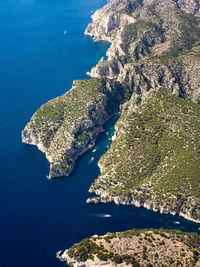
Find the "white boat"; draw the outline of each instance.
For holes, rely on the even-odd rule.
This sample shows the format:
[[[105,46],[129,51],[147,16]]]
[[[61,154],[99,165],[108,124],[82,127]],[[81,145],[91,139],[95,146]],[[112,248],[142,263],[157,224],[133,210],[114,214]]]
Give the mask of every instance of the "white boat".
[[[90,164],[94,159],[94,157],[92,157],[89,161],[88,163]]]
[[[108,218],[113,216],[110,214],[97,214],[97,217]]]
[[[67,33],[66,29],[64,32],[64,35],[68,34]]]
[[[111,215],[110,214],[106,214],[102,217],[111,217]]]
[[[178,221],[174,221],[175,224],[180,224],[180,222]]]

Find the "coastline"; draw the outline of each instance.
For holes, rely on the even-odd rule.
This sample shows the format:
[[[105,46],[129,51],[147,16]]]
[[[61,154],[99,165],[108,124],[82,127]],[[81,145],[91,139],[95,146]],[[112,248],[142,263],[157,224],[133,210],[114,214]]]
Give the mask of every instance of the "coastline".
[[[174,230],[154,229],[145,229],[141,230],[137,229],[134,229],[123,232],[111,233],[101,236],[96,235],[85,239],[63,252],[59,251],[56,257],[73,267],[90,266],[116,266],[120,267],[131,266],[148,266],[149,263],[153,266],[161,266],[164,264],[175,266],[180,264],[179,263],[190,266],[191,265],[198,266],[200,262],[198,257],[199,249],[198,244],[200,240],[199,236],[192,233],[186,233]],[[194,241],[193,248],[190,244],[191,241],[187,242],[189,239]],[[185,252],[184,254],[180,251]],[[193,256],[192,251],[195,255]]]
[[[136,207],[137,208],[142,207],[153,211],[157,213],[164,214],[170,214],[170,215],[183,217],[185,219],[193,222],[197,224],[200,224],[200,220],[197,220],[191,217],[190,215],[182,213],[183,212],[178,212],[171,210],[167,210],[163,207],[161,206],[155,207],[153,202],[151,205],[147,203],[143,203],[138,200],[134,200],[130,201],[124,200],[124,201],[119,198],[121,197],[108,197],[108,199],[105,199],[104,196],[102,200],[101,197],[96,197],[98,198],[90,198],[86,200],[86,203],[91,204],[97,204],[104,203],[102,204],[110,203],[114,203],[117,205],[132,205]],[[91,192],[93,191],[89,192],[95,194],[95,192]]]
[[[84,102],[77,102],[73,109],[86,104],[90,95],[96,90],[96,83],[100,83],[98,90],[98,97],[93,99],[91,106],[84,109],[85,117],[79,117],[83,112],[76,114],[77,118],[73,121],[68,109],[65,113],[69,115],[61,121],[61,127],[57,129],[57,126],[60,122],[54,124],[55,129],[50,138],[45,136],[49,144],[50,148],[47,157],[52,164],[53,172],[50,171],[50,178],[59,177],[70,173],[78,156],[93,146],[97,136],[94,129],[100,124],[101,126],[120,108],[122,116],[127,117],[131,120],[134,120],[136,113],[140,114],[145,110],[145,106],[151,99],[151,95],[156,92],[159,94],[161,107],[164,100],[169,99],[168,93],[178,98],[172,98],[178,108],[185,108],[183,102],[176,100],[179,98],[183,100],[186,94],[188,98],[188,109],[198,109],[193,103],[197,104],[199,91],[198,89],[192,90],[182,76],[176,80],[175,77],[185,72],[191,76],[191,86],[198,84],[199,80],[196,80],[195,71],[191,74],[191,68],[195,67],[197,72],[199,69],[198,61],[188,62],[188,56],[193,60],[194,56],[190,51],[173,57],[173,55],[167,58],[167,65],[160,54],[152,59],[151,54],[158,47],[163,54],[162,45],[164,41],[163,31],[157,32],[157,28],[147,23],[138,22],[141,32],[140,40],[132,40],[133,43],[128,43],[131,49],[141,49],[141,52],[135,53],[132,59],[126,46],[122,49],[135,29],[131,28],[137,24],[134,12],[143,7],[139,1],[134,9],[133,14],[127,14],[123,9],[123,4],[117,3],[117,8],[112,6],[115,1],[111,1],[104,7],[96,11],[92,16],[93,22],[88,25],[85,34],[92,36],[95,41],[104,40],[109,41],[111,45],[107,52],[108,60],[101,59],[95,67],[89,72],[93,79],[85,81],[78,81],[75,83],[89,83],[84,87],[77,87],[76,93],[86,87],[85,93],[87,96]],[[98,200],[104,202],[109,202],[113,201],[117,204],[122,204],[140,206],[162,213],[178,214],[183,217],[198,223],[199,221],[188,214],[181,211],[177,212],[173,207],[165,206],[159,203],[160,199],[156,199],[157,203],[145,201],[131,200],[127,199],[121,200],[119,195],[113,196],[105,196],[108,198]],[[148,145],[157,152],[159,142],[167,127],[176,134],[173,135],[177,137],[176,143],[182,142],[182,136],[179,136],[179,128],[174,124],[173,117],[169,119],[169,114],[164,113],[163,118],[159,115],[158,128],[156,132],[159,136],[155,142],[153,134],[154,130],[151,124],[148,133],[152,131],[149,138]],[[90,190],[91,193],[97,193],[104,189],[103,198],[107,189],[101,187],[98,177],[96,182],[97,190]],[[57,134],[65,123],[68,127],[66,136],[61,137],[61,133]],[[161,162],[155,156],[155,164],[149,172],[150,175],[155,168],[159,169]],[[92,81],[96,82],[89,93],[86,91]],[[147,34],[148,42],[140,44],[144,37],[143,34]],[[184,71],[179,69],[187,59],[187,64]],[[51,101],[52,105],[60,101],[63,96]],[[43,121],[37,133],[39,137],[43,129]],[[121,185],[121,181],[111,181],[111,185]],[[132,142],[138,142],[142,130]],[[196,136],[188,136],[183,132],[184,137],[196,138],[194,142],[198,141]],[[123,134],[123,130],[118,130],[118,140]],[[170,8],[175,8],[175,4],[172,0],[169,4]],[[176,24],[180,23],[176,13],[174,13]],[[73,98],[66,98],[65,107]],[[194,46],[192,52],[197,53],[199,49]],[[30,125],[35,122],[36,113],[32,119]],[[175,63],[177,73],[171,68]],[[43,111],[41,107],[38,113],[43,115]],[[143,168],[143,164],[139,169],[139,176]],[[72,87],[68,96],[72,93],[75,87]],[[167,152],[165,151],[165,155],[164,160],[167,160]],[[44,150],[43,146],[40,142],[39,147]],[[194,216],[198,217],[198,208]],[[48,103],[42,107],[49,108]],[[67,146],[65,141],[71,139]],[[178,202],[179,199],[175,197],[174,202]],[[83,141],[79,142],[78,137],[81,137]],[[67,153],[67,165],[65,165],[66,155]],[[123,126],[129,127],[124,121]],[[56,151],[55,149],[59,142],[59,147]],[[101,158],[106,158],[108,152]],[[126,33],[127,27],[131,32]],[[163,19],[167,18],[162,13]],[[186,117],[188,113],[182,113]],[[140,190],[145,184],[141,184]],[[150,120],[154,121],[152,115]],[[165,124],[163,127],[163,120],[165,120]],[[157,5],[162,4],[162,0]],[[42,116],[38,116],[41,121]],[[195,125],[191,125],[192,130]],[[140,157],[145,157],[145,155],[140,155]],[[149,20],[153,18],[150,15]],[[56,158],[60,156],[61,160]],[[113,179],[111,172],[110,177]],[[184,129],[183,125],[179,125]],[[147,27],[146,31],[143,30]],[[172,123],[173,127],[169,124]]]

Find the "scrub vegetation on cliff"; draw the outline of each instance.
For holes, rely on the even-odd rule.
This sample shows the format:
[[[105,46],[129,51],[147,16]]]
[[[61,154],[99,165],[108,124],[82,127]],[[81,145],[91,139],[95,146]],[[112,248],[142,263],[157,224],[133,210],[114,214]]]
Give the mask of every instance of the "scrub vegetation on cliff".
[[[198,266],[200,263],[200,249],[199,251],[200,243],[200,237],[195,233],[185,233],[175,230],[151,229],[143,230],[134,229],[119,233],[108,233],[103,236],[92,236],[91,238],[87,238],[76,244],[62,254],[61,259],[66,261],[69,264],[76,263],[76,266],[84,266],[80,264],[85,264],[85,266],[99,266],[103,265],[108,266],[112,264],[118,265],[124,263],[124,265],[137,267],[142,266]]]
[[[126,90],[119,82],[113,81],[109,81],[106,79],[92,78],[88,80],[84,80],[74,81],[72,89],[63,95],[44,104],[33,116],[25,128],[22,133],[22,140],[26,143],[36,145],[45,153],[50,162],[50,178],[66,175],[70,173],[77,157],[89,148],[93,146],[98,133],[101,129],[102,124],[106,122],[113,114],[119,110],[119,105],[124,99]]]
[[[181,99],[166,92],[161,89],[158,92],[152,93],[145,104],[138,105],[137,109],[124,111],[117,123],[114,139],[108,152],[100,159],[99,163],[101,170],[101,174],[90,188],[90,192],[95,192],[102,195],[102,201],[114,201],[129,204],[137,200],[142,206],[145,203],[156,210],[162,208],[162,212],[175,212],[190,213],[195,220],[200,218],[199,204],[200,194],[200,179],[199,175],[200,171],[200,145],[199,141],[200,125],[200,106],[190,101]]]
[[[110,77],[128,85],[133,89],[131,99],[124,104],[121,110],[121,115],[115,127],[115,133],[111,147],[101,158],[99,162],[101,173],[90,188],[90,192],[99,196],[89,198],[88,203],[108,202],[113,201],[118,204],[131,204],[144,207],[165,213],[178,214],[196,222],[200,222],[200,158],[199,153],[200,133],[200,80],[199,76],[200,70],[199,45],[200,37],[200,16],[199,1],[165,1],[161,0],[157,1],[119,1],[113,0],[93,15],[93,21],[88,27],[85,33],[93,36],[95,40],[107,40],[111,42],[111,46],[108,51],[108,59],[99,63],[91,71],[92,76],[98,77],[105,72]],[[102,34],[103,24],[105,21],[109,24]]]
[[[45,153],[50,163],[50,177],[59,177],[70,173],[78,156],[93,146],[98,133],[102,130],[102,126],[115,112],[120,111],[121,115],[117,123],[113,142],[109,150],[100,160],[101,175],[97,178],[91,187],[90,192],[97,194],[97,198],[91,198],[87,202],[112,201],[118,204],[131,204],[144,207],[165,213],[178,214],[196,222],[200,222],[200,163],[200,111],[199,107],[200,99],[200,4],[198,0],[110,0],[106,6],[96,11],[92,16],[92,22],[88,26],[85,33],[93,37],[95,41],[102,40],[110,41],[111,45],[107,52],[107,60],[101,59],[97,65],[90,72],[92,79],[74,82],[72,89],[62,96],[50,101],[39,109],[34,115],[23,131],[22,136],[23,142],[36,145]]]

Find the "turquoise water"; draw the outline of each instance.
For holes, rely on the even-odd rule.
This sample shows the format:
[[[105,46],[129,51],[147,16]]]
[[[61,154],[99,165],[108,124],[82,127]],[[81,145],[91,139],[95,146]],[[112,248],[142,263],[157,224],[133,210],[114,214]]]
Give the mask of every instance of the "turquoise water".
[[[86,78],[85,74],[104,54],[109,45],[105,43],[93,43],[90,38],[84,36],[84,31],[89,21],[93,10],[102,6],[107,2],[103,0],[87,0],[83,1],[71,0],[0,0],[0,34],[1,38],[0,49],[0,163],[0,267],[63,266],[55,257],[57,251],[68,247],[85,237],[95,234],[103,234],[109,231],[120,231],[132,228],[160,227],[181,229],[185,231],[198,231],[198,225],[178,217],[162,215],[140,208],[118,206],[113,204],[103,205],[87,205],[85,202],[88,196],[88,188],[91,183],[99,174],[97,163],[98,159],[108,148],[116,117],[105,125],[105,132],[100,135],[97,141],[96,152],[89,151],[78,159],[75,169],[69,177],[50,181],[46,177],[49,167],[44,155],[34,147],[21,144],[21,131],[34,112],[40,105],[52,98],[62,94],[71,88],[72,80]],[[112,217],[102,217],[109,213]],[[66,29],[68,34],[63,35]],[[95,158],[91,163],[91,157]],[[174,224],[178,220],[180,224]]]

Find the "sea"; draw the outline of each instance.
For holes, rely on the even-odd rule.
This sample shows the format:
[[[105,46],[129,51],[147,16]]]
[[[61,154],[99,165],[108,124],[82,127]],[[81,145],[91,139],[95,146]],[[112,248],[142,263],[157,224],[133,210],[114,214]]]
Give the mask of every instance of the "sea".
[[[118,206],[114,204],[86,204],[86,200],[89,196],[88,190],[90,185],[99,174],[99,169],[97,163],[100,157],[109,148],[114,130],[114,125],[119,117],[115,116],[104,126],[105,131],[99,135],[95,147],[79,157],[74,170],[69,177],[52,180],[47,179],[49,165],[43,153],[33,146],[26,145],[21,142],[21,132],[35,111],[45,102],[64,93],[71,88],[74,79],[87,79],[86,73],[106,54],[109,44],[104,42],[94,43],[91,38],[84,35],[84,31],[94,11],[106,4],[106,0],[0,0],[0,109],[0,267],[57,267],[66,265],[56,258],[56,252],[67,249],[75,243],[91,235],[137,228],[170,228],[193,232],[199,232],[200,225],[186,220],[177,216],[163,215],[141,208],[137,208],[130,206]]]

